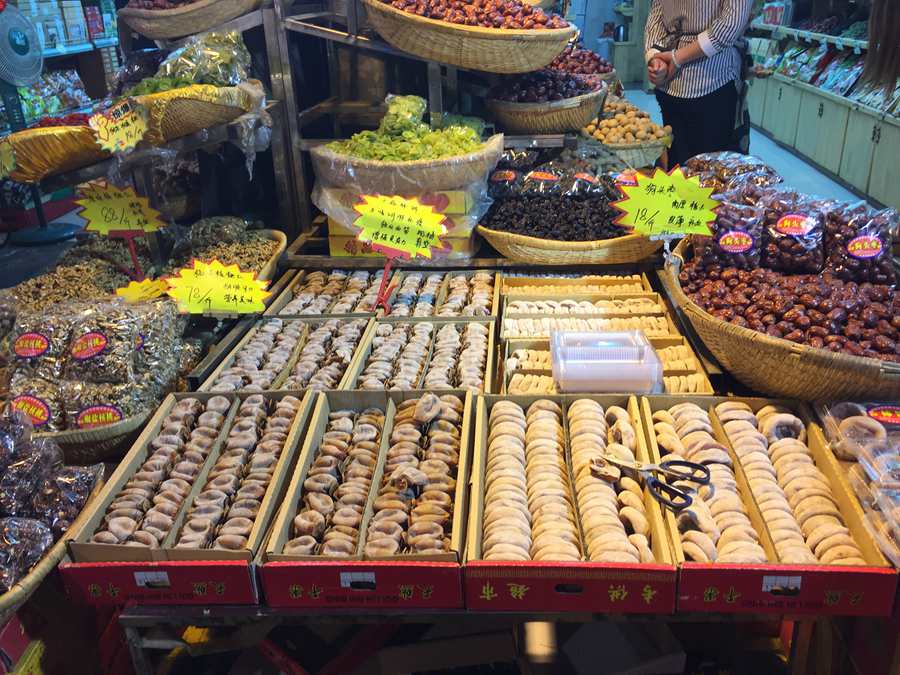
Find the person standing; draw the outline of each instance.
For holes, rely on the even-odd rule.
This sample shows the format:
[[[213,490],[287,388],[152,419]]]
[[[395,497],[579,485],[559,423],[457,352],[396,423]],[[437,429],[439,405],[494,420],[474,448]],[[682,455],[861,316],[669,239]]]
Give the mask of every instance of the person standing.
[[[749,117],[745,111],[746,85],[744,75],[747,47],[743,37],[748,24],[753,0],[652,0],[645,31],[645,45],[648,76],[655,88],[664,123],[673,128],[673,143],[668,153],[670,168],[700,153],[729,150],[745,152],[749,151]]]

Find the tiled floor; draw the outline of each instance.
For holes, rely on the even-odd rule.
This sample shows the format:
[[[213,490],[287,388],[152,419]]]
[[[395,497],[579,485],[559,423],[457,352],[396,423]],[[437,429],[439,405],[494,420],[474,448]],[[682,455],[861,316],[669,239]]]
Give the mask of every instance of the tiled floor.
[[[781,147],[754,128],[751,132],[750,152],[765,161],[783,176],[786,184],[808,194],[840,200],[854,201],[860,198],[843,187],[795,154]],[[654,96],[638,89],[627,89],[626,98],[640,108],[650,113],[653,120],[661,125],[661,118],[659,108]]]

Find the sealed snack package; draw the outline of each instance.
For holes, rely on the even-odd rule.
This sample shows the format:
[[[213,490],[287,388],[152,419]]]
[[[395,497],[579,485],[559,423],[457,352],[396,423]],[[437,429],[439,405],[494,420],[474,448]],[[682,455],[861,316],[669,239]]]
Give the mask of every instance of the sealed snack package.
[[[0,518],[0,591],[7,592],[40,560],[53,543],[53,536],[49,527],[43,523],[32,518]]]
[[[893,232],[900,219],[897,212],[892,209],[872,211],[863,204],[850,205],[837,205],[828,212],[826,221],[827,237],[827,262],[826,269],[845,281],[865,282],[892,286],[897,283],[892,260]]]
[[[138,342],[138,322],[136,314],[124,303],[114,302],[95,306],[85,311],[73,325],[71,331],[65,377],[71,380],[96,383],[129,383],[134,377],[135,346]]]
[[[46,380],[39,377],[21,375],[17,373],[12,378],[9,389],[9,401],[12,408],[24,414],[36,431],[41,432],[61,431],[65,429],[65,414],[58,382]]]
[[[415,131],[423,124],[424,115],[427,110],[427,102],[422,97],[411,95],[396,95],[390,94],[386,97],[387,111],[377,128],[380,133],[391,135],[401,135],[406,132]]]
[[[177,305],[166,297],[153,302],[136,304],[130,307],[137,317],[138,330],[135,347],[135,375],[149,377],[160,392],[170,386],[176,375],[178,363],[177,343],[178,331],[178,316]]]
[[[161,64],[156,74],[159,78],[169,78],[184,79],[196,84],[209,84],[217,86],[236,86],[250,77],[251,58],[240,33],[233,31],[226,32],[210,32],[190,37],[184,46],[172,52]]]
[[[84,507],[103,469],[102,463],[89,466],[64,466],[52,472],[38,488],[33,498],[33,512],[36,518],[50,527],[55,539],[59,539],[69,528]]]
[[[49,311],[41,312],[23,312],[18,315],[11,338],[12,356],[15,373],[50,379],[62,377],[67,358],[70,337],[73,324],[80,318],[77,311],[66,309],[62,304]]]
[[[63,467],[63,456],[58,444],[47,438],[38,438],[10,464],[0,478],[0,515],[4,516],[35,517],[33,502],[35,496],[47,480]]]
[[[712,174],[718,177],[721,181],[726,182],[737,176],[752,173],[760,173],[772,176],[778,176],[777,172],[758,157],[729,151],[721,151],[701,154],[691,158],[685,164],[684,174],[689,175]]]
[[[705,267],[713,266],[734,267],[741,269],[756,269],[760,265],[763,235],[764,211],[761,207],[751,206],[729,201],[722,201],[718,209],[715,222],[710,226],[712,237],[694,237],[694,246],[698,262]]]
[[[900,482],[900,406],[891,403],[859,402],[846,401],[826,404],[820,407],[826,435],[836,456],[843,460],[860,461],[873,481],[885,479],[889,482]]]
[[[788,273],[817,273],[822,270],[824,262],[824,215],[814,199],[795,191],[787,190],[773,190],[763,197],[761,204],[765,210],[766,226],[762,261],[764,267]]]
[[[60,386],[60,396],[64,406],[66,428],[73,430],[85,430],[117,423],[146,412],[155,396],[156,389],[151,376],[146,376],[137,381],[124,384],[97,383],[66,381]]]
[[[31,447],[31,443],[33,428],[26,414],[10,406],[5,406],[0,414],[0,472],[4,472],[7,466]]]

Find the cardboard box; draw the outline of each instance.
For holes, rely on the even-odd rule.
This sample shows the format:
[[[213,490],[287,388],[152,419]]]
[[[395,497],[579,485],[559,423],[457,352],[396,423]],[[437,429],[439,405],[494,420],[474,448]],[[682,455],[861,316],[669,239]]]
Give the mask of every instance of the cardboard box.
[[[379,327],[387,321],[376,322],[372,330],[368,332],[366,340],[359,346],[357,355],[350,367],[340,388],[354,390],[359,388],[359,379],[368,364],[373,347],[373,342]],[[466,324],[476,322],[460,322],[452,321],[434,322],[429,318],[415,319],[411,318],[407,320],[398,319],[392,323],[401,324],[432,323],[433,327],[431,344],[418,378],[415,389],[425,388],[425,377],[431,365],[436,337],[441,327],[449,323],[454,324],[461,333]],[[494,369],[495,339],[495,323],[491,320],[478,322],[488,326],[488,338],[486,360],[484,375],[484,391],[488,392],[492,391]],[[434,389],[436,394],[441,390]]]
[[[312,393],[306,394],[294,420],[248,539],[247,547],[243,550],[189,549],[175,548],[180,531],[197,495],[204,489],[208,475],[218,458],[236,414],[239,402],[249,394],[230,394],[233,404],[218,438],[178,512],[171,530],[158,549],[92,543],[90,539],[102,522],[108,506],[149,454],[149,444],[156,436],[164,419],[177,400],[190,397],[207,400],[216,394],[198,393],[169,395],[106,484],[94,504],[89,518],[69,542],[69,561],[60,566],[70,594],[92,604],[122,604],[132,599],[153,605],[170,602],[229,604],[255,602],[257,597],[254,575],[250,563],[262,544],[297,458],[313,399]],[[276,400],[285,394],[263,393],[266,398]]]
[[[535,400],[549,398],[559,403],[565,411],[571,402],[583,398],[594,399],[605,407],[615,405],[624,407],[630,412],[636,432],[641,433],[637,399],[632,396],[565,395],[561,396],[487,396],[479,397],[476,421],[475,448],[470,489],[470,514],[465,566],[463,572],[466,608],[476,611],[590,612],[667,614],[675,611],[676,571],[667,532],[658,504],[645,489],[644,502],[651,527],[651,544],[657,564],[620,564],[585,562],[514,562],[481,560],[482,526],[484,507],[484,474],[486,463],[489,412],[494,403],[501,400],[512,400],[526,408]],[[570,482],[574,486],[567,442],[566,453]],[[644,459],[638,446],[638,460]]]
[[[373,512],[373,502],[380,485],[397,403],[420,397],[425,392],[330,392],[319,394],[298,465],[265,547],[258,560],[261,580],[267,604],[273,607],[335,608],[340,607],[419,608],[462,608],[461,567],[465,534],[473,397],[470,393],[448,392],[462,397],[465,401],[452,521],[450,550],[442,555],[401,555],[375,560],[365,559],[364,549],[368,524]],[[379,457],[360,531],[360,537],[355,556],[330,558],[319,555],[302,556],[283,553],[285,543],[291,539],[292,522],[298,510],[308,470],[318,454],[321,438],[326,429],[330,411],[334,409],[362,409],[376,407],[386,412]]]
[[[688,612],[741,613],[803,615],[847,615],[888,616],[892,611],[897,585],[897,572],[885,560],[863,524],[863,515],[850,487],[827,446],[817,425],[811,424],[809,411],[801,404],[777,400],[807,422],[809,447],[818,467],[828,478],[846,524],[870,565],[863,567],[816,565],[785,565],[780,563],[765,522],[744,475],[743,469],[714,412],[714,406],[725,401],[745,400],[755,411],[774,401],[759,398],[658,396],[642,398],[641,406],[644,423],[642,439],[653,461],[659,462],[660,454],[652,424],[652,413],[690,400],[709,411],[715,437],[729,450],[739,491],[747,508],[750,519],[771,562],[767,565],[745,565],[689,562],[685,560],[673,515],[666,509],[665,516],[675,557],[679,567],[678,611]]]
[[[312,315],[308,314],[291,314],[285,313],[284,309],[294,298],[296,293],[305,283],[307,273],[302,270],[297,272],[295,277],[288,283],[284,289],[269,305],[264,314],[265,317],[275,316],[283,318],[291,317],[304,319],[317,318],[358,318],[378,316],[383,316],[384,310],[380,308],[373,312],[355,312],[340,314],[331,313],[331,309],[337,302],[338,298],[336,296],[324,313]],[[391,275],[388,288],[394,288],[388,297],[388,303],[391,303],[403,277],[403,272],[397,270]],[[381,279],[381,270],[375,272],[377,279]],[[334,270],[322,270],[327,275]],[[341,270],[349,274],[353,270]]]
[[[477,205],[484,192],[481,183],[476,183],[471,188],[463,190],[450,190],[424,193],[416,195],[401,195],[407,198],[415,197],[423,204],[432,205],[436,211],[440,213],[460,215],[469,214]],[[348,209],[352,209],[354,205],[362,201],[359,193],[353,190],[338,188],[321,188],[324,198]],[[334,223],[340,228],[340,223]]]

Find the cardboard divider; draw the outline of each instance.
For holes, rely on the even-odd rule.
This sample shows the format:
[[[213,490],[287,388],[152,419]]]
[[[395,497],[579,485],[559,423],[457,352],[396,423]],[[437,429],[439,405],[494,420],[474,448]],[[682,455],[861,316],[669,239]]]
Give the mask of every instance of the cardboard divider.
[[[265,547],[257,559],[262,584],[268,605],[276,607],[380,607],[459,608],[463,606],[460,565],[464,548],[468,502],[467,495],[474,396],[469,393],[453,390],[437,393],[458,395],[465,403],[451,537],[451,552],[440,556],[401,555],[379,560],[364,560],[366,530],[373,511],[373,503],[380,487],[397,404],[423,396],[423,391],[395,392],[329,392],[320,394],[298,465]],[[318,454],[320,441],[326,429],[330,411],[337,409],[363,410],[368,407],[377,407],[387,412],[379,456],[362,523],[356,554],[352,557],[299,556],[283,553],[284,546],[291,537],[292,522],[300,507],[307,472]]]
[[[199,393],[170,395],[111,478],[97,502],[91,517],[69,545],[69,555],[60,567],[68,591],[73,598],[92,604],[123,604],[127,602],[150,604],[186,603],[191,604],[255,604],[259,599],[252,559],[260,549],[297,458],[299,444],[305,433],[313,397],[312,393],[305,394],[295,417],[248,539],[247,549],[239,551],[222,551],[211,549],[172,549],[186,515],[200,491],[232,425],[239,402],[248,395],[224,394],[234,401],[222,433],[182,505],[172,529],[160,549],[92,544],[88,541],[104,515],[108,504],[143,461],[149,441],[155,437],[162,420],[177,400],[189,397],[207,400],[217,394]],[[277,400],[285,394],[264,393],[265,398]],[[150,555],[138,553],[134,551],[151,551]]]
[[[548,296],[543,294],[531,293],[504,297],[503,304],[502,318],[539,318],[547,316],[562,317],[607,318],[615,317],[619,318],[639,315],[644,316],[660,316],[666,313],[666,305],[657,292],[644,292],[625,295],[616,294],[580,293],[571,293],[564,296]],[[630,300],[646,299],[655,303],[659,307],[650,311],[637,314],[625,311],[607,310],[597,307],[590,312],[554,313],[513,311],[510,306],[512,302],[533,301],[555,301],[570,300],[593,303],[603,301]]]
[[[455,320],[460,322],[471,321],[480,321],[494,319],[499,315],[501,300],[501,273],[491,270],[471,270],[469,271],[451,271],[447,272],[442,287],[442,292],[438,301],[435,305],[435,319],[442,321],[448,321]],[[493,291],[491,307],[491,311],[489,315],[481,316],[437,316],[437,312],[445,301],[449,294],[450,280],[457,277],[465,277],[468,281],[474,274],[487,272],[492,275],[493,283]]]
[[[339,298],[334,298],[324,312],[317,314],[289,314],[284,312],[285,306],[294,299],[296,286],[306,281],[307,272],[301,269],[282,292],[269,306],[263,315],[265,317],[273,317],[299,319],[366,318],[383,315],[383,309],[367,312],[332,313],[331,310]],[[398,288],[402,277],[403,271],[394,271],[388,285],[396,283]],[[333,270],[322,270],[326,275],[335,270],[340,269],[350,275],[354,270],[350,267],[343,268],[338,267]],[[392,302],[396,292],[396,288],[389,298],[388,305]],[[382,270],[375,270],[379,274]]]
[[[897,571],[888,565],[862,523],[858,509],[852,509],[853,494],[829,450],[817,437],[807,409],[802,403],[757,398],[719,397],[652,396],[643,398],[641,405],[645,422],[643,439],[654,461],[659,461],[660,456],[651,418],[652,413],[688,401],[696,403],[709,412],[716,439],[726,447],[732,460],[738,487],[754,528],[760,535],[760,542],[771,562],[766,565],[752,565],[697,563],[685,560],[674,518],[668,509],[665,516],[679,570],[678,612],[757,613],[799,615],[829,615],[886,616],[892,612],[897,586]],[[714,407],[724,401],[744,401],[755,411],[766,405],[777,403],[792,409],[807,425],[811,438],[808,444],[818,466],[828,478],[844,519],[870,565],[865,567],[817,565],[785,565],[780,563],[764,519],[745,476],[743,468],[714,412]]]
[[[277,317],[269,317],[258,320],[247,333],[221,361],[217,367],[201,385],[198,391],[205,392],[210,390],[224,371],[232,367],[239,353],[253,338],[266,321]],[[303,320],[306,325],[289,359],[272,384],[272,389],[276,391],[287,378],[296,362],[300,352],[305,345],[314,323],[321,323],[311,320]],[[297,319],[287,321],[301,321]]]
[[[430,368],[435,346],[437,334],[441,327],[448,324],[454,324],[461,334],[469,323],[480,323],[488,326],[488,338],[484,377],[484,388],[485,392],[493,391],[493,379],[495,354],[496,350],[495,341],[496,323],[489,319],[485,320],[456,321],[446,320],[438,322],[422,318],[406,321],[398,320],[391,322],[382,319],[374,322],[366,336],[365,341],[361,341],[357,349],[357,354],[353,362],[346,372],[339,389],[366,391],[358,388],[359,380],[368,364],[369,358],[373,350],[373,342],[379,325],[395,325],[408,323],[412,326],[417,323],[433,323],[433,329],[429,348],[422,371],[420,372],[416,387],[413,391],[423,388],[425,384],[425,377]],[[452,389],[435,389],[434,393],[452,393]]]
[[[549,399],[561,404],[565,416],[569,403],[585,397],[597,401],[605,408],[615,405],[627,408],[637,435],[641,425],[636,397],[625,395],[571,395],[549,396],[481,396],[477,402],[475,446],[470,485],[470,507],[465,564],[463,573],[466,608],[477,611],[561,611],[632,613],[671,613],[675,609],[676,569],[662,515],[654,499],[645,491],[645,504],[651,527],[652,550],[658,562],[651,564],[625,564],[584,562],[486,561],[481,559],[482,525],[484,510],[484,475],[487,459],[490,408],[499,400],[512,400],[525,408],[536,400]],[[568,451],[567,433],[567,462],[574,490]],[[573,493],[573,504],[578,514],[577,500]]]

